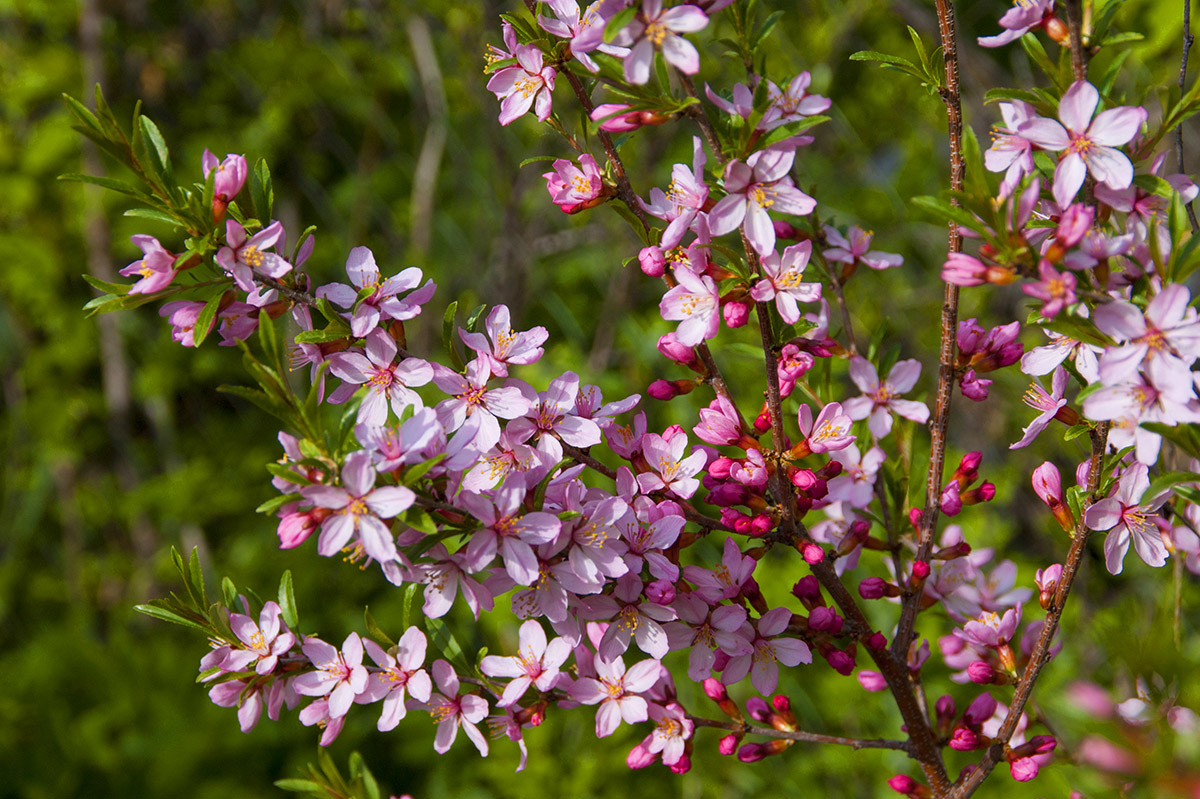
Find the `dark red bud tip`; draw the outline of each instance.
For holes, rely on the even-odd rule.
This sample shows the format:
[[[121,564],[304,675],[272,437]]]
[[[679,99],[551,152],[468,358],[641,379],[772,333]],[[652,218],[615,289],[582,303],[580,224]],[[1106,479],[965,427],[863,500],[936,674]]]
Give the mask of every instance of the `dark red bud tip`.
[[[917,786],[916,782],[910,777],[906,775],[897,775],[888,780],[888,784],[895,792],[907,795],[913,792]]]
[[[739,738],[737,735],[731,734],[720,739],[718,746],[718,750],[719,754],[727,756],[735,753]]]
[[[764,758],[766,754],[762,745],[750,743],[743,746],[738,752],[737,756],[739,761],[748,763],[758,761]]]
[[[781,695],[772,696],[772,704],[777,711],[781,713],[785,713],[790,711],[790,700],[787,696]]]
[[[808,564],[813,565],[817,564],[823,561],[825,557],[825,552],[821,547],[815,544],[806,544],[803,548],[803,555],[804,559]]]
[[[880,632],[874,632],[866,641],[866,645],[874,650],[882,650],[887,647],[887,638]]]
[[[926,579],[930,573],[930,566],[928,562],[924,561],[915,561],[912,565],[912,574],[915,579],[920,580]]]

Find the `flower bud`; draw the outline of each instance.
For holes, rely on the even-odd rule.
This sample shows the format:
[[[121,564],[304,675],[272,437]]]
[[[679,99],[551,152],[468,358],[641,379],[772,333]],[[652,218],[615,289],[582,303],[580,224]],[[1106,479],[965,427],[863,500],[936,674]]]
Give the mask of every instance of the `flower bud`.
[[[888,786],[898,793],[908,796],[915,792],[919,786],[912,778],[905,775],[896,775],[888,780]]]
[[[1062,565],[1056,563],[1044,569],[1039,569],[1035,574],[1035,583],[1039,592],[1039,603],[1043,609],[1049,609],[1053,601],[1062,572]]]
[[[662,277],[665,272],[666,257],[658,246],[649,246],[640,250],[638,258],[641,270],[648,276],[657,278]]]
[[[647,585],[645,589],[645,594],[648,600],[653,603],[659,605],[668,605],[673,602],[676,596],[676,588],[669,580],[656,580]]]
[[[848,676],[853,672],[855,665],[855,659],[848,653],[838,649],[834,649],[826,654],[826,659],[831,667],[836,671],[843,676]]]
[[[1094,209],[1082,203],[1075,203],[1068,207],[1063,213],[1056,231],[1057,244],[1064,249],[1068,249],[1078,244],[1091,226],[1094,218]]]
[[[949,742],[949,746],[956,751],[971,751],[979,747],[979,736],[971,730],[965,727],[958,727],[954,731]]]
[[[1037,776],[1039,769],[1039,765],[1033,757],[1018,757],[1010,762],[1010,774],[1015,781],[1022,782],[1030,781]]]
[[[859,670],[857,678],[863,688],[870,692],[879,692],[887,689],[887,685],[886,680],[881,673],[867,670]]]
[[[821,632],[829,631],[834,625],[834,618],[838,616],[835,611],[825,606],[819,606],[812,609],[809,616],[808,625],[810,630]]]
[[[877,651],[884,650],[887,646],[887,638],[880,632],[875,632],[865,640],[866,645],[870,648]]]
[[[939,727],[947,727],[956,715],[956,707],[953,697],[949,695],[944,695],[939,697],[935,704],[935,710]]]
[[[760,513],[753,518],[750,525],[751,535],[758,536],[765,535],[775,528],[776,523],[769,513]]]
[[[674,763],[669,766],[671,771],[676,774],[683,774],[691,770],[692,765],[691,761],[687,754],[684,754]]]
[[[967,674],[970,680],[977,684],[984,685],[991,684],[996,674],[994,669],[985,661],[974,661],[967,667]]]
[[[825,552],[819,545],[809,543],[802,546],[802,554],[805,561],[810,565],[814,565],[823,561],[825,557]]]
[[[899,596],[901,592],[897,587],[878,577],[869,577],[860,582],[858,589],[861,597],[868,600]]]
[[[770,724],[773,713],[765,700],[760,697],[752,697],[746,701],[746,708],[747,712],[753,720],[766,724]]]
[[[969,399],[978,402],[985,400],[988,396],[989,389],[993,381],[989,379],[978,378],[974,369],[970,369],[962,377],[960,383],[960,389],[963,395]]]
[[[913,562],[911,569],[912,577],[918,581],[922,581],[929,577],[930,571],[930,566],[928,562],[918,560]]]
[[[639,769],[647,767],[657,760],[657,753],[650,753],[645,745],[640,743],[632,749],[627,757],[627,766],[631,769]]]
[[[720,739],[718,746],[718,750],[719,754],[728,756],[733,754],[736,750],[737,746],[740,741],[740,736],[736,734],[730,734]]]
[[[824,601],[817,578],[813,575],[808,575],[801,579],[793,586],[792,591],[793,595],[803,603],[810,610],[815,607],[824,606]]]
[[[707,497],[707,502],[715,506],[722,507],[745,504],[749,496],[749,492],[745,486],[736,482],[726,482],[711,490]]]
[[[674,332],[670,332],[659,338],[657,348],[663,356],[675,362],[686,365],[696,362],[696,354],[694,349],[679,342]]]
[[[721,509],[720,516],[722,525],[731,530],[736,530],[739,522],[744,526],[748,526],[750,522],[750,517],[734,509],[726,507]]]
[[[730,469],[734,463],[733,459],[723,455],[714,459],[707,467],[707,472],[710,476],[719,480],[724,480],[728,479]]]
[[[774,230],[777,239],[781,239],[796,240],[802,237],[801,231],[788,222],[781,220],[772,220]]]
[[[648,387],[647,392],[652,398],[662,401],[668,401],[679,395],[674,383],[661,379],[656,380]]]
[[[739,328],[747,323],[749,314],[749,304],[739,301],[728,301],[721,308],[722,316],[727,326],[732,329]]]
[[[997,702],[989,693],[983,693],[973,701],[964,714],[964,721],[973,728],[977,728],[989,719],[995,713]]]
[[[742,746],[737,755],[739,761],[748,763],[757,761],[766,757],[766,753],[762,744],[750,743]]]

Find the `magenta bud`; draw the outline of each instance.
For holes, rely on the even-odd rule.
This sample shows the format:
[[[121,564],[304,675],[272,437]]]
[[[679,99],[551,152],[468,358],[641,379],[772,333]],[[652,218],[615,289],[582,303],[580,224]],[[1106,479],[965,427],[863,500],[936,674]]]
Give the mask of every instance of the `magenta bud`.
[[[752,518],[748,516],[743,516],[734,522],[734,531],[740,534],[749,535],[751,534],[752,526]]]
[[[977,470],[981,463],[982,459],[982,452],[976,451],[972,451],[963,456],[958,467],[960,471],[969,472],[973,472]]]
[[[971,730],[965,727],[960,727],[955,729],[949,742],[949,746],[956,751],[971,751],[977,748],[979,744],[979,738],[977,734]]]
[[[968,665],[967,672],[968,676],[972,682],[982,685],[992,684],[995,674],[995,670],[989,664],[984,661],[975,661]]]
[[[791,476],[791,482],[795,487],[806,491],[818,482],[818,479],[812,470],[806,469],[798,469]]]
[[[823,601],[818,581],[814,575],[809,575],[799,580],[793,587],[792,590],[793,595],[806,605],[811,602],[815,605],[822,605]]]
[[[759,434],[764,433],[771,428],[771,423],[769,411],[765,410],[756,417],[754,424],[754,428]]]
[[[788,713],[790,710],[790,700],[787,696],[781,695],[776,695],[772,697],[772,704],[776,711],[780,713]]]
[[[799,230],[789,223],[782,220],[772,220],[772,222],[776,237],[779,239],[784,239],[795,240],[799,238],[801,234]]]
[[[725,685],[715,678],[710,677],[703,681],[702,687],[706,696],[715,701],[719,702],[728,699],[728,693]]]
[[[846,652],[835,649],[826,654],[826,658],[830,666],[843,676],[848,676],[853,672],[855,665],[855,661],[853,657]]]
[[[877,651],[882,650],[887,647],[887,638],[880,632],[875,632],[866,639],[866,645],[870,648]]]
[[[909,520],[914,529],[919,528],[922,516],[922,509],[913,507],[909,512]]]
[[[673,602],[676,596],[676,588],[669,580],[656,580],[647,585],[645,589],[646,596],[650,602],[659,605],[668,605]]]
[[[735,462],[731,458],[722,455],[714,459],[707,467],[707,471],[710,476],[719,480],[726,480],[729,476],[730,469]]]
[[[990,387],[993,381],[989,379],[979,378],[973,369],[967,371],[963,376],[960,383],[960,390],[965,397],[974,401],[979,402],[987,399]]]
[[[1010,762],[1010,774],[1015,781],[1022,782],[1026,782],[1035,778],[1039,771],[1039,765],[1033,757],[1020,757]]]
[[[930,566],[928,562],[918,560],[913,562],[911,569],[912,575],[916,580],[923,580],[929,577],[930,571]]]
[[[860,582],[858,589],[860,596],[864,599],[870,600],[883,598],[887,593],[888,584],[884,579],[877,577],[869,577]]]
[[[773,714],[771,709],[763,698],[759,697],[752,697],[746,701],[746,707],[748,715],[753,719],[762,723],[769,723]]]
[[[718,750],[719,754],[728,756],[733,754],[736,750],[739,739],[737,735],[731,734],[720,739],[718,746]]]
[[[766,752],[764,746],[760,744],[749,743],[742,746],[737,755],[739,761],[748,763],[757,761],[766,757]]]
[[[815,500],[820,500],[827,496],[828,492],[828,484],[824,479],[818,480],[807,490],[808,495]]]
[[[639,769],[647,767],[657,760],[657,753],[652,753],[648,751],[647,747],[639,743],[630,752],[627,757],[627,766],[631,769]]]
[[[675,362],[683,364],[690,364],[696,361],[696,354],[694,349],[679,342],[674,331],[661,336],[656,346],[663,356]]]
[[[648,246],[640,251],[638,258],[641,270],[648,276],[657,278],[663,276],[665,269],[666,259],[661,249],[656,246]]]
[[[833,625],[833,618],[837,614],[831,609],[824,606],[820,606],[812,609],[809,616],[809,629],[817,631],[828,631]]]
[[[730,508],[722,508],[720,515],[721,522],[727,529],[736,529],[739,522],[745,526],[749,525],[749,517],[737,510]]]
[[[768,513],[761,513],[752,519],[750,527],[752,535],[761,536],[769,532],[775,528],[775,521]]]
[[[749,304],[738,301],[731,301],[724,304],[721,309],[723,318],[727,326],[732,329],[739,328],[747,323],[749,315]]]
[[[809,565],[814,565],[824,560],[825,556],[824,550],[819,546],[815,544],[806,544],[803,548],[803,558]]]
[[[859,670],[857,678],[863,688],[870,692],[879,692],[887,689],[887,684],[886,680],[882,674],[877,672],[866,670]]]
[[[690,758],[684,753],[676,762],[669,766],[671,771],[676,774],[683,774],[691,770],[692,764]]]
[[[820,479],[828,481],[842,474],[844,467],[839,461],[834,460],[830,460],[815,473]]]
[[[668,401],[680,395],[674,383],[660,379],[655,381],[648,387],[647,392],[652,398],[662,401]]]
[[[1094,216],[1094,211],[1092,207],[1079,203],[1075,203],[1067,208],[1062,215],[1056,233],[1057,242],[1063,249],[1068,249],[1078,244],[1091,226]]]
[[[975,699],[964,714],[964,721],[972,727],[977,727],[981,725],[993,715],[997,706],[997,701],[988,693],[984,693]]]
[[[720,507],[745,504],[750,494],[746,487],[739,483],[733,482],[726,482],[712,489],[705,500],[710,504]]]
[[[896,775],[888,780],[889,787],[896,792],[907,795],[916,790],[917,784],[912,778],[905,775]]]
[[[956,716],[956,707],[953,697],[949,695],[944,695],[939,697],[935,704],[935,710],[939,723],[946,724]]]

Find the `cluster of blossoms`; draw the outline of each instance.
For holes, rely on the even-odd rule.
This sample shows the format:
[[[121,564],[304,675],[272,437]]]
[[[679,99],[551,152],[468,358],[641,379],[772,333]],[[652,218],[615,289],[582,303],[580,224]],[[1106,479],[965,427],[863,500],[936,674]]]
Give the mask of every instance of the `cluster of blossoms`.
[[[314,536],[318,556],[343,558],[423,597],[423,617],[438,620],[460,602],[476,620],[506,596],[521,625],[514,655],[428,657],[425,634],[411,626],[396,643],[350,634],[339,647],[284,626],[277,603],[227,614],[200,669],[214,703],[237,708],[243,731],[298,705],[301,723],[321,726],[323,746],[337,737],[352,707],[381,702],[378,730],[391,730],[412,710],[436,722],[435,751],[447,752],[460,729],[484,756],[490,735],[518,742],[550,712],[594,705],[598,738],[625,724],[654,726],[626,758],[631,769],[660,761],[678,774],[691,768],[697,724],[725,729],[716,751],[750,763],[787,750],[799,730],[779,670],[822,661],[868,691],[912,692],[932,652],[907,619],[889,634],[872,627],[846,584],[855,579],[859,599],[902,602],[902,615],[941,607],[956,626],[936,641],[953,683],[993,686],[959,714],[949,694],[936,701],[936,718],[905,717],[906,732],[924,724],[926,776],[942,768],[939,751],[988,752],[1001,743],[1013,779],[1026,782],[1049,761],[1058,741],[1051,735],[1025,735],[1033,722],[992,695],[1038,671],[1060,648],[1052,640],[1072,569],[1054,562],[1019,586],[1016,564],[970,544],[957,524],[932,545],[930,521],[995,499],[996,486],[981,478],[982,452],[968,452],[945,481],[937,474],[927,509],[913,508],[898,479],[912,454],[903,434],[930,421],[918,359],[858,349],[841,289],[864,266],[877,271],[903,266],[902,256],[871,249],[873,233],[817,222],[817,203],[793,178],[810,121],[831,107],[803,71],[781,87],[763,76],[724,94],[708,86],[690,164],[673,164],[669,185],[636,195],[624,170],[583,151],[544,174],[551,202],[572,215],[618,200],[641,225],[640,271],[661,283],[660,317],[676,326],[657,341],[662,375],[645,392],[660,403],[713,387],[692,425],[655,428],[639,394],[609,401],[570,370],[535,386],[518,375],[545,355],[546,328],[517,329],[503,304],[447,341],[447,363],[408,350],[405,326],[418,320],[437,288],[414,266],[387,278],[366,246],[349,252],[345,282],[314,286],[302,271],[315,241],[303,235],[290,253],[282,224],[246,217],[236,203],[249,174],[244,158],[204,156],[202,167],[212,186],[212,258],[176,256],[150,236],[133,237],[145,256],[121,273],[141,277],[129,294],[165,294],[186,271],[207,265],[226,281],[209,300],[175,300],[161,307],[181,345],[197,347],[214,327],[229,346],[286,314],[301,331],[286,353],[293,369],[309,364],[313,388],[273,470],[279,546],[298,549]],[[1170,485],[1151,487],[1164,429],[1200,421],[1193,365],[1200,353],[1200,318],[1171,256],[1181,244],[1167,212],[1198,192],[1184,175],[1165,180],[1176,194],[1151,193],[1133,178],[1161,168],[1143,108],[1118,106],[1099,112],[1100,91],[1081,79],[1064,92],[1053,119],[1021,100],[1000,104],[1005,123],[984,161],[1003,176],[998,196],[981,198],[962,234],[981,241],[977,254],[950,253],[941,274],[963,287],[1021,283],[1050,342],[1025,352],[1019,321],[988,328],[972,317],[946,326],[953,345],[939,377],[943,404],[954,386],[976,403],[992,395],[991,372],[1017,364],[1032,377],[1051,375],[1049,391],[1034,381],[1024,399],[1038,413],[1012,448],[1026,447],[1055,421],[1100,443],[1067,491],[1053,462],[1033,471],[1033,489],[1071,536],[1101,531],[1108,570],[1119,574],[1130,545],[1152,567],[1176,553],[1200,574],[1200,508],[1179,503],[1175,527],[1161,513]],[[503,25],[503,41],[487,57],[503,126],[528,113],[550,120],[556,79],[571,61],[631,89],[647,84],[657,55],[685,79],[699,71],[699,53],[688,38],[731,2],[599,1],[582,11],[573,0],[553,0],[549,16]],[[754,322],[762,335],[767,389],[748,415],[722,377],[706,342]],[[582,91],[585,110],[605,134],[670,121],[664,108],[592,102]],[[1062,33],[1050,1],[1022,4],[1000,20],[1007,33],[980,44],[994,47],[1036,30]],[[811,572],[777,595],[754,577],[759,562],[776,547],[795,550]],[[687,707],[664,658],[686,652],[687,675],[726,716],[714,721]],[[319,432],[321,406],[351,404],[354,421],[335,446]],[[808,382],[808,372],[840,363],[853,389]],[[930,787],[899,775],[888,784],[906,796],[931,796]],[[1034,591],[1047,617],[1020,623]],[[842,313],[842,330],[830,331],[831,298]],[[1059,154],[1051,179],[1036,157]],[[728,693],[756,692],[743,709]],[[735,144],[719,132],[747,128]],[[1071,404],[1072,379],[1087,393]]]

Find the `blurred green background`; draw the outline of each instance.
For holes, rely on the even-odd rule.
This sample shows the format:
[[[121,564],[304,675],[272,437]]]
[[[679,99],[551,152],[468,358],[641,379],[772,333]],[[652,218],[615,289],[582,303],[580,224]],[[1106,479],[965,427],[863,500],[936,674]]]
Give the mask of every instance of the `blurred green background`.
[[[199,178],[202,149],[268,159],[274,175],[278,214],[290,231],[317,224],[317,249],[308,267],[318,281],[339,278],[350,247],[370,245],[386,273],[417,264],[441,286],[422,323],[410,326],[413,350],[434,351],[445,303],[506,302],[517,319],[551,329],[546,359],[522,376],[539,387],[562,369],[573,368],[612,397],[643,390],[652,379],[685,377],[656,356],[653,342],[670,327],[656,316],[661,287],[622,264],[640,245],[605,208],[567,218],[546,201],[541,163],[517,168],[524,157],[568,153],[529,116],[502,130],[482,70],[485,43],[500,43],[498,14],[519,4],[422,0],[17,2],[0,0],[0,365],[3,375],[0,433],[0,797],[256,797],[284,795],[270,784],[311,761],[317,735],[290,716],[242,735],[233,712],[214,707],[193,680],[205,642],[183,630],[139,616],[131,607],[175,588],[168,547],[199,548],[213,589],[221,574],[268,597],[286,567],[294,570],[304,629],[337,640],[362,626],[363,604],[390,630],[400,623],[399,595],[377,576],[302,550],[279,552],[272,521],[251,511],[273,493],[262,464],[279,456],[271,419],[214,389],[242,379],[238,355],[208,343],[198,352],[178,347],[152,309],[88,320],[79,309],[93,295],[80,273],[106,278],[140,256],[129,235],[169,231],[122,216],[121,198],[54,179],[69,172],[119,174],[70,131],[63,91],[88,102],[95,82],[124,119],[139,98],[171,144],[177,174]],[[904,268],[860,277],[847,288],[861,340],[878,332],[927,364],[920,388],[930,389],[944,230],[909,213],[907,198],[939,192],[947,179],[944,108],[911,79],[847,58],[863,48],[908,55],[907,23],[931,42],[937,34],[932,2],[805,0],[786,4],[767,63],[782,78],[810,68],[815,90],[834,99],[832,118],[797,160],[801,186],[815,186],[821,215],[875,230],[877,248],[904,254]],[[418,797],[889,796],[883,778],[908,767],[902,756],[797,746],[780,757],[749,767],[714,755],[716,734],[700,732],[694,771],[679,778],[658,766],[630,773],[622,761],[644,729],[595,741],[590,710],[559,714],[529,733],[530,768],[515,777],[516,746],[498,741],[484,761],[462,740],[447,756],[432,757],[433,726],[414,716],[389,736],[375,733],[373,712],[354,713],[332,752],[338,763],[359,749],[385,788]],[[1119,783],[1069,765],[1071,749],[1089,730],[1121,740],[1115,728],[1092,725],[1061,696],[1068,680],[1088,676],[1128,697],[1136,676],[1162,677],[1156,700],[1176,690],[1181,704],[1200,705],[1195,581],[1130,560],[1119,579],[1088,562],[1069,619],[1070,645],[1042,681],[1037,700],[1062,737],[1059,763],[1030,785],[1016,785],[999,772],[979,796],[1115,796]],[[1001,487],[996,506],[959,517],[976,546],[996,546],[1018,561],[1025,585],[1038,567],[1062,557],[1066,544],[1026,486],[1029,469],[1047,456],[1068,469],[1083,456],[1077,441],[1001,459],[1026,420],[1017,401],[1025,382],[1011,369],[983,405],[957,399],[951,453],[984,450],[984,476]],[[807,729],[859,735],[900,736],[888,703],[818,664],[782,681]],[[959,11],[967,120],[983,141],[998,112],[981,104],[984,88],[1035,80],[1019,47],[982,51],[972,40],[996,32],[1002,2],[969,2]],[[1127,62],[1129,87],[1173,84],[1178,70],[1181,4],[1127,3],[1118,25],[1152,33]],[[691,132],[680,125],[646,130],[623,148],[638,192],[667,183],[671,162],[690,161]],[[1162,781],[1196,765],[1197,741],[1159,725],[1142,732],[1146,758],[1130,796],[1168,796]],[[993,325],[1026,316],[1019,291],[965,291],[963,314]],[[723,18],[697,39],[706,58],[699,80],[723,89],[743,76],[711,40],[730,31]],[[761,365],[748,347],[724,344],[715,351],[738,385],[753,387]],[[772,554],[760,580],[776,598],[798,577],[794,561]],[[925,679],[933,697],[947,690],[964,706],[977,692],[948,683],[935,653]],[[685,401],[650,408],[658,424],[687,420],[696,404]],[[481,626],[473,643],[512,641],[514,631],[496,619]],[[933,616],[921,628],[933,641],[949,624]],[[1171,640],[1178,589],[1182,646]],[[1200,158],[1194,125],[1188,124],[1189,151]],[[568,90],[559,86],[556,107],[571,109]]]

